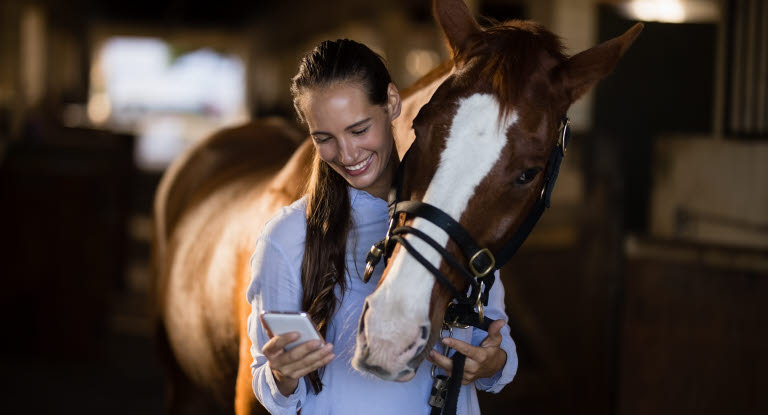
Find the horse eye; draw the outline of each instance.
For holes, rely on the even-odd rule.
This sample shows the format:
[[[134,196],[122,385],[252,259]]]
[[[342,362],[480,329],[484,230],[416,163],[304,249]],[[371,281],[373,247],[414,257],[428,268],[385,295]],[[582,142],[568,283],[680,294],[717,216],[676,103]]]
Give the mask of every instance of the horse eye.
[[[519,185],[523,185],[528,183],[532,181],[541,170],[540,168],[531,168],[524,171],[521,175],[516,178],[515,183]]]

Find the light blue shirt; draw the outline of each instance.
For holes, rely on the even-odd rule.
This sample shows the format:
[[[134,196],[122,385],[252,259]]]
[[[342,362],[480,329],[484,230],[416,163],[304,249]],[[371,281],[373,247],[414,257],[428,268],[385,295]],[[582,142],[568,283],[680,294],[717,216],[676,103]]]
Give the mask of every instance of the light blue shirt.
[[[326,340],[333,343],[336,356],[326,367],[322,376],[323,390],[316,395],[306,381],[301,381],[293,394],[285,398],[279,391],[266,358],[260,351],[269,338],[258,316],[263,311],[301,311],[302,286],[300,272],[304,249],[306,226],[306,196],[283,209],[266,224],[262,233],[257,239],[255,251],[251,259],[252,279],[247,291],[247,301],[253,306],[248,321],[248,333],[251,340],[253,390],[260,402],[273,414],[294,414],[299,410],[308,415],[323,414],[428,414],[431,410],[427,402],[432,384],[430,373],[431,363],[424,361],[411,381],[402,383],[381,380],[372,375],[360,373],[352,368],[351,361],[355,348],[357,325],[365,299],[375,288],[384,268],[379,266],[367,285],[362,280],[366,255],[372,245],[385,235],[388,223],[387,202],[362,191],[349,187],[353,224],[348,239],[346,259],[347,273],[347,290],[329,324]],[[505,367],[491,378],[477,380],[472,384],[461,386],[458,402],[458,414],[480,414],[476,389],[497,393],[514,378],[518,364],[515,347],[506,324],[501,331],[503,340],[501,346],[507,355]],[[504,309],[504,289],[497,272],[485,314],[492,319],[507,319]],[[477,346],[488,335],[482,329],[454,329],[454,337]]]

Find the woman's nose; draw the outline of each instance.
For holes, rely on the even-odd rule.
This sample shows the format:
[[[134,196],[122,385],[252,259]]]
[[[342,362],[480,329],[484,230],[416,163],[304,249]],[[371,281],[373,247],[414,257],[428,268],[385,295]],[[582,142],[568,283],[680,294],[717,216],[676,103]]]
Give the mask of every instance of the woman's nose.
[[[339,146],[339,150],[340,158],[341,163],[345,165],[349,165],[353,164],[357,162],[357,150],[351,140],[345,139],[338,139]]]

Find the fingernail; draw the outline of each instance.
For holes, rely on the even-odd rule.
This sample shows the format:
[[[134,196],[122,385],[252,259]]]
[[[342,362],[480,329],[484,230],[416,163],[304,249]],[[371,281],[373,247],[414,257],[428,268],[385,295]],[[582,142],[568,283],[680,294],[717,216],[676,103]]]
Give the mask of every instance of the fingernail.
[[[450,345],[451,341],[449,338],[443,338],[442,341],[443,344],[446,345]]]

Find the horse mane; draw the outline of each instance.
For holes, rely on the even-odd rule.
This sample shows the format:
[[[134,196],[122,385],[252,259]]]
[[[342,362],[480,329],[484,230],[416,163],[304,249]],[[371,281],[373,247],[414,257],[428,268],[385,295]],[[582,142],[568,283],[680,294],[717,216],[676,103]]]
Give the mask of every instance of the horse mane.
[[[561,39],[538,23],[530,21],[512,20],[501,23],[489,20],[492,25],[472,37],[468,43],[469,47],[459,53],[455,58],[456,62],[466,62],[475,58],[482,59],[479,64],[481,68],[481,78],[490,80],[492,91],[500,99],[500,117],[508,116],[512,103],[517,102],[525,88],[521,87],[529,83],[533,75],[538,71],[547,71],[552,68],[545,68],[541,65],[545,62],[541,57],[542,51],[549,54],[559,64],[567,59]]]

